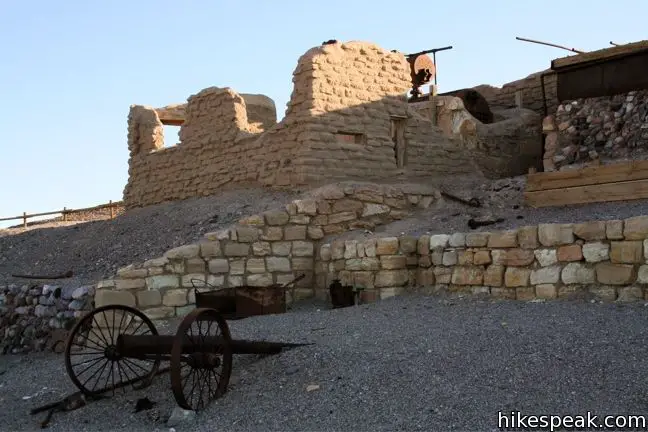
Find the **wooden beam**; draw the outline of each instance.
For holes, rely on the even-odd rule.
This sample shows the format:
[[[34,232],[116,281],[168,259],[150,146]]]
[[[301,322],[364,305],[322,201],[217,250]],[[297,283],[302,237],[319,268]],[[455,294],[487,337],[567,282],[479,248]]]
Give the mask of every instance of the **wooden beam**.
[[[646,40],[637,42],[606,48],[595,51],[588,52],[576,55],[569,56],[552,60],[551,65],[551,69],[554,70],[571,66],[582,63],[627,55],[641,50],[648,49],[648,40]]]
[[[637,180],[566,188],[559,191],[553,190],[548,190],[528,192],[524,193],[526,204],[535,208],[542,207],[584,204],[598,202],[631,201],[630,200],[648,199],[648,179]]]
[[[545,172],[530,174],[527,177],[526,192],[552,190],[561,189],[571,187],[591,185],[597,185],[622,181],[648,179],[648,161],[632,161],[625,163],[618,163],[607,165],[592,166],[576,170],[570,170],[555,172]]]

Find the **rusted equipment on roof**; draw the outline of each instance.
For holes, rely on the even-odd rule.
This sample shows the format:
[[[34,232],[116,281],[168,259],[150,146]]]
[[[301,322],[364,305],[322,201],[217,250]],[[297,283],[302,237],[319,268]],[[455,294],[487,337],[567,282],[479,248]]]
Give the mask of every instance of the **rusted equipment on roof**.
[[[434,77],[434,83],[437,83],[436,53],[442,51],[452,49],[452,46],[446,46],[448,47],[436,48],[415,53],[405,55],[410,66],[410,71],[412,82],[412,88],[410,101],[414,101],[419,100],[421,95],[420,86],[429,83]],[[431,53],[433,56],[432,60],[427,54]]]
[[[82,318],[71,331],[65,348],[65,363],[68,374],[74,384],[84,395],[95,396],[132,386],[137,389],[148,386],[159,371],[161,361],[168,361],[173,394],[178,405],[187,410],[201,410],[212,400],[219,398],[226,392],[232,368],[232,355],[237,354],[277,354],[283,349],[309,344],[242,340],[232,340],[227,320],[240,319],[256,315],[285,312],[285,288],[303,278],[303,274],[287,284],[265,287],[266,291],[273,292],[282,291],[283,295],[266,297],[258,293],[264,288],[250,287],[239,287],[233,292],[226,290],[211,292],[196,292],[196,308],[183,319],[175,335],[160,335],[151,320],[142,312],[134,308],[122,305],[108,305],[95,309]],[[274,301],[263,303],[269,298]]]

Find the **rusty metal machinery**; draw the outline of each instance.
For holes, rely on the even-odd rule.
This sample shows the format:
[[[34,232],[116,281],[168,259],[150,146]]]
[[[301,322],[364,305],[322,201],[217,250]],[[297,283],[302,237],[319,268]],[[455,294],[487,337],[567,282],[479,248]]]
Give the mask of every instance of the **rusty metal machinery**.
[[[412,82],[411,96],[410,101],[417,101],[421,96],[420,86],[427,84],[434,78],[434,83],[437,83],[436,53],[442,51],[452,49],[452,45],[447,47],[437,48],[405,55],[410,66],[410,71]],[[432,59],[426,54],[430,54],[434,55]]]

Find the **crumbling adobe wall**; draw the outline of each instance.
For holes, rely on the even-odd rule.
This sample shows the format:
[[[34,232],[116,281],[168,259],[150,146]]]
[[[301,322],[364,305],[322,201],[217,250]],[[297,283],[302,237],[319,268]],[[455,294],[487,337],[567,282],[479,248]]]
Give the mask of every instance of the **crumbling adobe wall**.
[[[285,119],[273,130],[261,138],[263,147],[275,148],[260,175],[260,181],[265,184],[308,184],[345,179],[392,179],[397,176],[415,178],[473,172],[472,163],[430,121],[408,106],[407,93],[411,87],[408,63],[402,54],[389,52],[374,44],[361,42],[332,43],[311,49],[300,58],[293,77],[294,88]],[[392,121],[404,121],[405,163],[399,167],[395,155],[395,145],[392,139]]]
[[[260,95],[250,95],[250,118],[248,114],[248,105],[243,97],[231,89],[210,87],[190,97],[186,105],[174,107],[173,112],[167,108],[157,111],[151,107],[136,105],[131,107],[128,122],[129,126],[128,143],[130,153],[129,166],[129,179],[124,191],[124,201],[127,208],[149,205],[161,202],[213,194],[222,186],[230,182],[239,183],[255,179],[259,165],[253,165],[251,156],[262,150],[254,147],[254,142],[258,134],[275,122],[276,115],[272,101]],[[181,143],[172,147],[164,147],[163,132],[163,123],[167,117],[173,117],[173,124],[181,123],[179,136]]]
[[[491,108],[511,108],[516,107],[516,93],[520,91],[521,95],[522,107],[533,110],[540,115],[544,115],[543,100],[542,90],[540,76],[549,70],[532,74],[522,79],[507,83],[500,88],[483,84],[473,88],[483,95],[486,99]],[[552,73],[545,76],[544,80],[545,84],[545,95],[548,111],[550,113],[555,111],[558,105],[557,94],[557,84],[556,75]]]

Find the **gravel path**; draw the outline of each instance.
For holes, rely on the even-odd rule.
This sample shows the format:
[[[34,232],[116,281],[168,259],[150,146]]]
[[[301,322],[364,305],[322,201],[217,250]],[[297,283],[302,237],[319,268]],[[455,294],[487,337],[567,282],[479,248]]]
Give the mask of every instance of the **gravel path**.
[[[206,233],[226,227],[242,217],[279,207],[297,197],[299,193],[272,191],[261,189],[240,189],[226,191],[214,196],[161,204],[144,208],[134,209],[112,220],[35,226],[24,232],[20,230],[0,230],[0,284],[8,282],[24,283],[24,280],[12,280],[10,274],[60,274],[72,269],[78,277],[55,282],[60,286],[79,286],[112,276],[118,268],[132,263],[158,257],[169,249],[198,240]]]
[[[648,407],[646,380],[648,373],[648,308],[642,304],[628,305],[564,301],[533,303],[428,297],[415,294],[343,310],[313,310],[313,306],[287,314],[252,318],[230,323],[234,337],[314,342],[313,346],[297,348],[272,357],[239,356],[235,364],[229,392],[190,422],[175,426],[177,431],[339,431],[450,430],[497,431],[497,413],[519,410],[526,414],[644,414]],[[54,400],[73,390],[64,371],[62,355],[32,355],[28,357],[0,357],[6,372],[0,375],[0,422],[5,430],[19,431],[34,430],[41,416],[28,416],[29,408]],[[161,414],[169,414],[174,405],[167,375],[162,375],[147,389],[99,401],[76,411],[55,416],[50,431],[169,431],[168,425],[151,422],[146,412],[133,413],[135,399],[146,396],[157,403]],[[47,393],[25,401],[21,399],[46,387]],[[306,391],[308,385],[320,385],[318,390]]]

